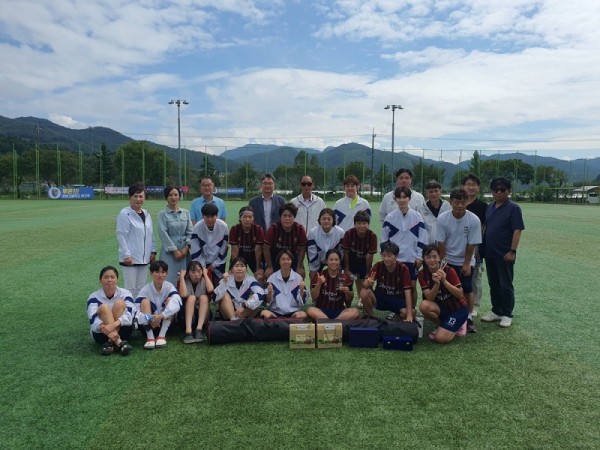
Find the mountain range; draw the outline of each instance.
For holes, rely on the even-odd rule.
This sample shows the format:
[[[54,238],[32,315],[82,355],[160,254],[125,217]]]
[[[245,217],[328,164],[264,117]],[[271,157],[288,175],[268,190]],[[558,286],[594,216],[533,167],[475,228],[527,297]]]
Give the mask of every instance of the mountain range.
[[[231,171],[247,162],[260,172],[271,172],[281,165],[292,165],[297,154],[301,151],[307,152],[309,156],[316,156],[320,165],[326,167],[340,167],[353,161],[363,161],[370,169],[372,156],[374,169],[378,171],[381,165],[392,166],[392,152],[375,149],[356,143],[348,143],[333,147],[328,147],[322,151],[315,149],[273,145],[247,144],[241,147],[228,150],[219,155],[208,154],[208,159],[217,171]],[[37,144],[47,146],[57,146],[62,150],[81,151],[87,155],[97,150],[102,142],[110,151],[114,151],[120,146],[134,140],[110,128],[100,127],[90,127],[83,129],[73,129],[61,126],[48,120],[34,117],[22,117],[13,119],[0,116],[0,153],[11,151],[13,143],[23,151]],[[600,173],[600,158],[565,161],[556,158],[518,152],[493,155],[481,155],[481,159],[520,159],[524,162],[533,166],[538,165],[552,166],[565,172],[573,182],[595,179]],[[458,170],[464,171],[468,166],[472,153],[463,153],[464,160],[458,164],[425,158],[423,164],[441,166],[445,171],[446,184]],[[393,168],[405,167],[412,168],[415,163],[421,162],[421,157],[402,151],[394,153]],[[203,167],[205,157],[204,153],[185,149],[188,164],[194,167]],[[148,142],[153,148],[164,149],[176,162],[179,158],[177,149],[159,144]]]

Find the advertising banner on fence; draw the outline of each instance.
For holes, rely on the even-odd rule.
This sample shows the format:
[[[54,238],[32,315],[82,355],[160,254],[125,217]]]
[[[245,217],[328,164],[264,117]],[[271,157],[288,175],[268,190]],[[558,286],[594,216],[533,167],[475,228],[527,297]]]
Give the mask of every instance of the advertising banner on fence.
[[[70,199],[74,200],[89,199],[94,199],[94,192],[93,188],[89,187],[51,187],[48,191],[48,198],[53,199],[62,199],[66,200]]]

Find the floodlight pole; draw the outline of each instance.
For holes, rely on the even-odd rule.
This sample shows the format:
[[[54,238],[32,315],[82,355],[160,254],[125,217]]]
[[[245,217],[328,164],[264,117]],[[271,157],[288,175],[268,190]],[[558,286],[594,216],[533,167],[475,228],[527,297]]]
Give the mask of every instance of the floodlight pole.
[[[400,105],[388,105],[383,109],[391,109],[392,111],[392,137],[391,146],[392,150],[391,161],[391,165],[392,173],[394,173],[394,149],[395,127],[395,111],[396,109],[401,110],[404,108]]]
[[[175,100],[170,100],[168,104],[173,104],[177,105],[177,114],[178,136],[178,145],[179,161],[178,180],[178,184],[181,189],[182,187],[182,155],[181,144],[180,121],[180,108],[181,104],[187,105],[190,103],[186,100],[182,100],[179,99]]]

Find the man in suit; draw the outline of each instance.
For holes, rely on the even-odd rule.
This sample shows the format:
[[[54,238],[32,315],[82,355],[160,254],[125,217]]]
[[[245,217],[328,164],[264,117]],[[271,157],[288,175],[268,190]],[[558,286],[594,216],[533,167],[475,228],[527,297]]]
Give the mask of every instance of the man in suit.
[[[279,220],[279,209],[286,201],[283,197],[277,194],[274,194],[275,188],[275,179],[271,173],[266,173],[261,177],[260,184],[261,194],[250,199],[249,204],[254,210],[255,214],[255,223],[263,228],[265,235],[271,225]]]

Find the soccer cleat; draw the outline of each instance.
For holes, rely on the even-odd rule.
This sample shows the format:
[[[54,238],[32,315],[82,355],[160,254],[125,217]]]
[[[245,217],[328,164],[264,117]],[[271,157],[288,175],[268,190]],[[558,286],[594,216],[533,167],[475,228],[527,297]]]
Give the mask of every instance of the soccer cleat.
[[[482,317],[481,316],[481,321],[486,322],[490,322],[499,321],[501,320],[501,316],[498,315],[493,312],[491,312],[486,315]]]
[[[466,320],[458,330],[457,329],[456,336],[462,337],[466,336],[467,332],[467,323]]]
[[[511,326],[512,324],[512,318],[511,318],[507,316],[502,316],[500,320],[499,326],[505,328],[507,328]]]
[[[468,333],[474,333],[478,330],[476,330],[472,319],[468,318],[466,322],[467,324],[466,328]]]
[[[155,348],[162,348],[166,346],[167,344],[166,337],[162,336],[160,336],[156,339]]]
[[[186,344],[191,344],[197,342],[194,337],[192,333],[186,333],[183,339],[183,343]]]
[[[144,349],[147,350],[151,350],[155,349],[156,345],[156,340],[152,338],[151,339],[147,339],[145,344],[144,345]]]

